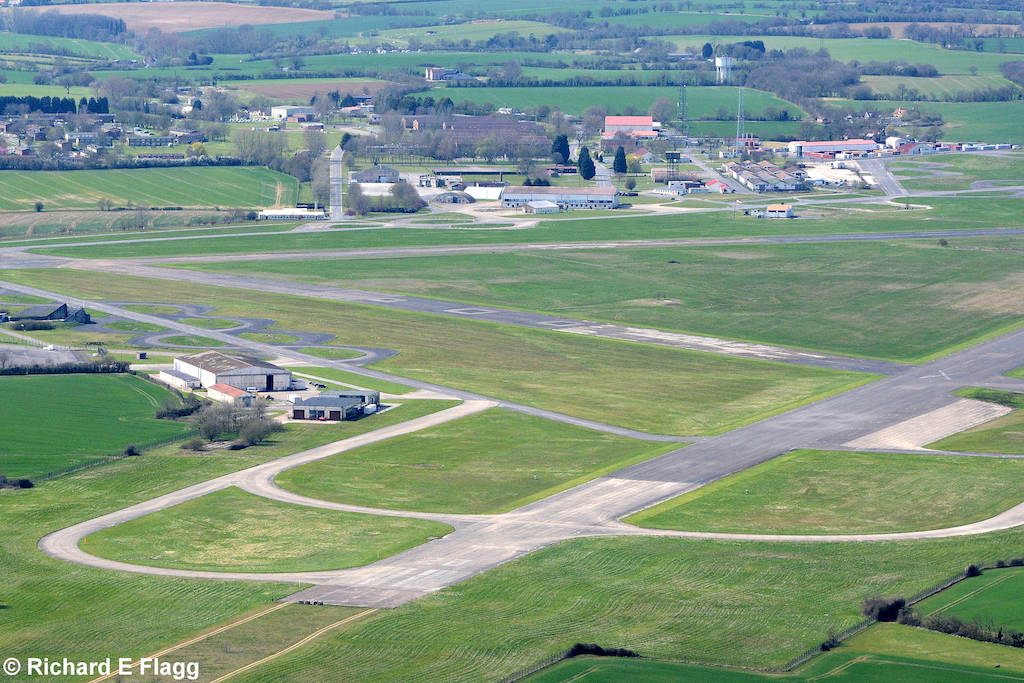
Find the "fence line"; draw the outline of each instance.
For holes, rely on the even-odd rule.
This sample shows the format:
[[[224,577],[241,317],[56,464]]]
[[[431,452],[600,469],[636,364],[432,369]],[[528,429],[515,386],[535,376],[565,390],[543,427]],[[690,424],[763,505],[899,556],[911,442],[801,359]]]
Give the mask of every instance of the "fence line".
[[[33,479],[33,483],[47,481],[55,478],[112,462],[128,457],[136,457],[122,454],[106,456],[92,461],[56,471],[50,472],[43,476]],[[153,442],[146,443],[137,447],[140,452],[151,450],[167,445],[181,441],[197,434],[197,430],[193,428],[189,432],[172,438],[168,438]]]
[[[570,648],[560,653],[550,656],[501,679],[496,683],[515,683],[537,672],[554,664],[569,658],[574,649]]]

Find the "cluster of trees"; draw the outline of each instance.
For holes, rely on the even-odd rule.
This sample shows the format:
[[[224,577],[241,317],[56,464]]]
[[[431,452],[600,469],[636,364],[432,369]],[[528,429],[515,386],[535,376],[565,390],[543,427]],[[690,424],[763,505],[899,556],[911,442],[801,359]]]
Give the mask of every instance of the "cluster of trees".
[[[64,98],[47,96],[43,97],[26,96],[22,97],[10,96],[0,96],[0,112],[7,114],[15,114],[35,112],[62,114],[67,113],[75,113],[79,111],[80,104],[76,104],[74,98]],[[95,113],[107,113],[100,110],[109,110],[109,104],[106,98],[92,98],[92,106],[87,99],[85,103],[89,110]]]
[[[406,181],[402,180],[392,185],[390,195],[370,196],[363,194],[362,189],[359,183],[352,183],[348,185],[348,195],[345,203],[347,215],[363,215],[369,212],[398,213],[415,213],[427,205],[415,188]]]
[[[75,14],[65,15],[52,10],[40,13],[39,11],[15,8],[0,16],[0,28],[6,31],[25,34],[49,36],[107,42],[116,42],[121,35],[128,33],[124,20],[95,14]]]
[[[283,430],[283,425],[267,416],[267,402],[255,399],[250,407],[215,402],[205,403],[197,413],[194,421],[201,438],[211,441],[229,438],[236,438],[242,447],[255,445],[263,441],[272,434]]]

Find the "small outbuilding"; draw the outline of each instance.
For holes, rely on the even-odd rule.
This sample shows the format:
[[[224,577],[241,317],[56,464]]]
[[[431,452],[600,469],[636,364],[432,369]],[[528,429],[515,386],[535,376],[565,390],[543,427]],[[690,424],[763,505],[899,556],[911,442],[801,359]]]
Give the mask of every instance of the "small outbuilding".
[[[767,207],[764,215],[768,218],[793,218],[794,216],[793,206],[785,204],[772,204]]]
[[[523,207],[524,213],[543,214],[555,214],[561,212],[557,203],[545,200],[538,200],[529,202]]]
[[[207,389],[207,396],[209,399],[223,403],[249,406],[255,397],[252,393],[224,384],[214,384]]]

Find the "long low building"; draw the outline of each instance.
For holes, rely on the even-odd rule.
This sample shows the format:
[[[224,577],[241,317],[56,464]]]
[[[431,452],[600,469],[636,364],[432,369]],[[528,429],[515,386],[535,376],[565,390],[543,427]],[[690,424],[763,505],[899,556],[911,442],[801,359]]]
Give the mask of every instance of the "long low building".
[[[602,209],[617,208],[620,204],[617,190],[613,188],[592,187],[520,186],[505,187],[501,194],[502,208],[520,208],[532,202],[548,201],[554,203],[562,209]]]
[[[883,146],[873,140],[863,139],[851,139],[835,141],[794,141],[789,143],[788,148],[790,153],[798,156],[802,156],[811,154],[818,155],[822,154],[827,155],[846,152],[859,152],[874,151],[879,149]]]
[[[292,419],[301,420],[305,419],[338,421],[356,419],[365,414],[376,412],[380,404],[380,392],[374,391],[351,391],[329,390],[321,392],[319,396],[304,399],[298,398],[293,401],[292,414]]]

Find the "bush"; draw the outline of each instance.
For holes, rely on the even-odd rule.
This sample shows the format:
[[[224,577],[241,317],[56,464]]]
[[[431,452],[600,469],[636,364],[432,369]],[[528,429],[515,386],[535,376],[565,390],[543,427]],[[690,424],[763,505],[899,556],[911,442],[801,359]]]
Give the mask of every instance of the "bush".
[[[123,451],[123,455],[128,456],[136,456],[141,455],[141,451],[137,447],[135,444],[130,443],[125,447]]]
[[[55,329],[55,324],[53,323],[42,321],[20,321],[12,324],[12,329],[19,331],[28,331],[51,330]]]
[[[893,598],[888,598],[874,597],[876,598],[866,598],[862,604],[861,614],[866,617],[875,619],[881,622],[891,622],[896,621],[899,615],[900,611],[904,609],[906,605],[906,601],[903,597]]]
[[[0,474],[0,488],[20,488],[24,489],[33,488],[34,485],[28,478],[10,479],[4,475]]]
[[[633,651],[622,648],[604,648],[596,644],[579,643],[575,643],[569,650],[567,654],[568,658],[584,655],[632,658],[638,658],[641,656]]]
[[[820,645],[821,650],[827,652],[840,646],[841,642],[838,638],[834,629],[829,629],[828,636]]]
[[[201,451],[205,450],[206,441],[200,437],[195,437],[181,444],[180,449],[184,450]]]
[[[904,607],[900,611],[896,621],[900,624],[912,626],[921,626],[922,620],[919,614],[913,609],[909,607]]]
[[[1024,566],[1024,558],[1014,558],[1009,561],[1009,566],[1014,567]]]
[[[976,577],[981,575],[982,573],[981,569],[975,564],[972,564],[967,567],[966,572],[966,577]]]
[[[999,560],[998,562],[997,560],[996,567],[999,568],[1003,568],[1007,567],[1007,563],[1003,560]]]

